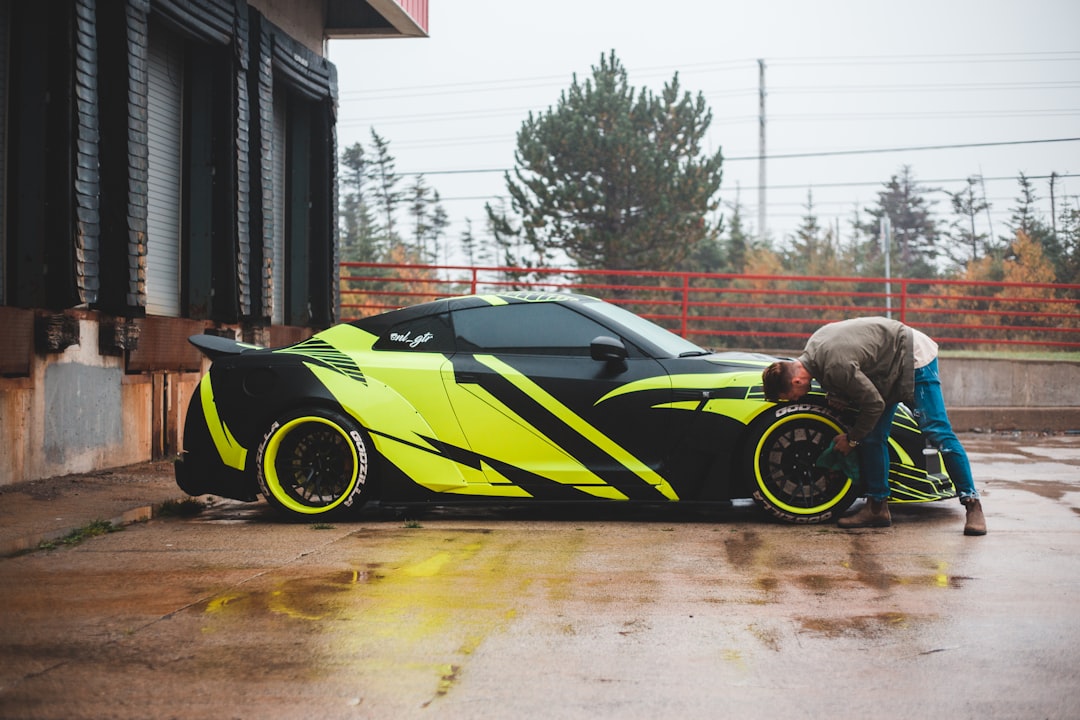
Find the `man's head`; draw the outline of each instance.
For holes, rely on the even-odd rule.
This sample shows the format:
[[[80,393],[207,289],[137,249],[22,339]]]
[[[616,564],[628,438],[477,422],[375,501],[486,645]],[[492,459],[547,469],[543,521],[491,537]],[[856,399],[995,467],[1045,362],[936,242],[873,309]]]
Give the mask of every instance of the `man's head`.
[[[792,401],[800,399],[808,392],[812,378],[800,361],[777,361],[768,366],[762,373],[763,388],[766,399],[772,402],[783,401]]]

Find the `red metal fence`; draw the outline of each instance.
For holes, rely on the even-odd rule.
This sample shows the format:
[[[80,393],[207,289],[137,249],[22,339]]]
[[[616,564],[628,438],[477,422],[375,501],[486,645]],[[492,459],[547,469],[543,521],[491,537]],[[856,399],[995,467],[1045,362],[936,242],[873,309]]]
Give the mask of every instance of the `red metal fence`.
[[[575,292],[599,297],[622,306],[704,346],[729,349],[798,349],[813,330],[828,322],[856,316],[889,315],[932,335],[938,342],[956,348],[1012,347],[1017,350],[1080,351],[1080,285],[888,278],[824,277],[557,269],[528,270],[511,267],[444,266],[342,262],[341,267],[341,313],[344,321],[398,307],[453,295],[514,291]]]

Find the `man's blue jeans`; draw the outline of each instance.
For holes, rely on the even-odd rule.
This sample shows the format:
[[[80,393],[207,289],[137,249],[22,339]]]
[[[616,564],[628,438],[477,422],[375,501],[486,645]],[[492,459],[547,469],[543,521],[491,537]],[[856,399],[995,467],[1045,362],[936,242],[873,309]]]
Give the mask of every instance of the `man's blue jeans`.
[[[921,430],[931,445],[938,448],[942,455],[945,466],[961,500],[968,497],[977,498],[978,494],[975,488],[968,456],[952,428],[945,409],[938,370],[938,363],[936,359],[928,365],[915,370],[914,405],[911,409]],[[897,404],[887,405],[876,426],[863,440],[859,446],[860,471],[867,484],[867,496],[875,500],[887,500],[890,494],[888,482],[889,463],[888,440]]]

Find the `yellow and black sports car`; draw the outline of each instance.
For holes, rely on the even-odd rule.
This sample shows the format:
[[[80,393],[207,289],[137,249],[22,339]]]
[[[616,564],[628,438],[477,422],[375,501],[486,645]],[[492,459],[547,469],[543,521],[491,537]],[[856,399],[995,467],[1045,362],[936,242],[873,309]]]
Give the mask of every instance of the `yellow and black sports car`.
[[[262,349],[207,335],[190,338],[214,362],[190,401],[176,481],[185,492],[255,501],[260,493],[274,506],[300,516],[314,517],[378,500],[387,505],[475,502],[721,502],[751,497],[776,517],[793,522],[818,523],[838,517],[860,493],[860,487],[842,472],[818,466],[817,460],[852,418],[831,408],[818,390],[797,403],[773,404],[762,397],[761,369],[775,358],[747,353],[712,353],[616,305],[580,295],[508,293],[443,299],[338,325],[288,347]],[[927,452],[913,418],[901,407],[892,432],[890,478],[894,501],[928,501],[955,496],[936,451]]]

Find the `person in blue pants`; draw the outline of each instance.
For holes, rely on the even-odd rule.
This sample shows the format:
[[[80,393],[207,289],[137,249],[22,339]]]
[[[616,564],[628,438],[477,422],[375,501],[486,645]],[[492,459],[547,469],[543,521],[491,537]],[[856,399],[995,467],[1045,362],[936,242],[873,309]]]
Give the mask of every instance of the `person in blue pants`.
[[[961,503],[966,507],[965,535],[986,535],[986,522],[966,451],[953,430],[945,408],[938,369],[938,345],[927,335],[898,321],[881,317],[864,317],[824,325],[811,336],[798,359],[774,362],[762,372],[764,394],[771,402],[797,400],[806,395],[814,378],[829,395],[838,397],[857,408],[857,417],[849,431],[836,437],[836,448],[844,455],[858,448],[860,473],[866,483],[868,502],[856,513],[840,519],[837,526],[848,528],[890,526],[888,471],[888,441],[894,415],[900,402],[908,403],[921,430],[940,451]]]

